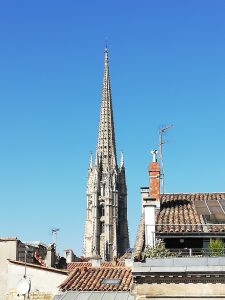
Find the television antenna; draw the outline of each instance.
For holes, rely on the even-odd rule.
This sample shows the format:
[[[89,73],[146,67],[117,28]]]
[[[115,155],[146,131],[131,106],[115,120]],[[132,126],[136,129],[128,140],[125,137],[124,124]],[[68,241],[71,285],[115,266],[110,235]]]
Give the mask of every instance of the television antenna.
[[[165,177],[164,168],[163,151],[163,145],[169,141],[163,139],[164,135],[168,129],[169,129],[174,126],[171,124],[163,126],[159,130],[159,155],[161,163],[161,174],[160,174],[162,190],[162,194],[164,194]]]
[[[51,230],[52,234],[52,242],[55,246],[56,248],[57,239],[57,235],[60,229],[58,228],[53,227]]]

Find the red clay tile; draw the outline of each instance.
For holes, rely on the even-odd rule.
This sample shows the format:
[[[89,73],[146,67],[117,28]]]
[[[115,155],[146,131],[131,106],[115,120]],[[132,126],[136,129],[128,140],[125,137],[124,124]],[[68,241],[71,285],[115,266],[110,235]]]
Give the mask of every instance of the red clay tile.
[[[131,268],[128,268],[123,265],[121,266],[102,266],[99,268],[87,267],[83,268],[81,267],[74,268],[74,269],[67,278],[60,286],[61,291],[73,290],[88,291],[94,290],[97,291],[126,291],[131,289],[132,279]],[[102,280],[106,278],[111,279],[121,279],[120,284],[102,284]]]

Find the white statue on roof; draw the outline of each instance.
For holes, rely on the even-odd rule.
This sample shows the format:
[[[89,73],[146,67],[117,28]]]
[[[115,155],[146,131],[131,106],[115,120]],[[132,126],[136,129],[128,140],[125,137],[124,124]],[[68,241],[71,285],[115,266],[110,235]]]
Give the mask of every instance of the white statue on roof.
[[[151,153],[153,157],[152,160],[153,162],[157,162],[157,158],[158,150],[152,150]]]

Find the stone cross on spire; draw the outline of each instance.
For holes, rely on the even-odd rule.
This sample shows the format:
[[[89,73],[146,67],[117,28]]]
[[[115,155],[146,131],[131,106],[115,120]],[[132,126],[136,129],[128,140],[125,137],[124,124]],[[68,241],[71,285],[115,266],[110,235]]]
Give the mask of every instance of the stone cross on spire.
[[[113,166],[113,167],[117,166],[116,151],[115,140],[114,125],[113,114],[111,94],[110,81],[108,62],[108,50],[106,47],[104,53],[105,54],[104,59],[104,72],[103,79],[102,94],[100,114],[99,122],[98,137],[97,150],[98,156],[102,158],[102,162],[103,168],[109,166]]]

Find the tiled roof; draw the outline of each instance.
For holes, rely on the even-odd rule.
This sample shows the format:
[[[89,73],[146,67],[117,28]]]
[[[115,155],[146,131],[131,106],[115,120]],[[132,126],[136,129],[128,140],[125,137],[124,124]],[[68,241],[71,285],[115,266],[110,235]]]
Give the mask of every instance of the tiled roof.
[[[142,214],[139,224],[137,234],[135,243],[134,248],[134,257],[136,260],[140,260],[141,258],[141,253],[143,249],[144,245],[145,233],[145,227],[144,214]]]
[[[91,262],[72,262],[67,264],[67,270],[70,272],[74,270],[74,269],[81,268],[89,268],[93,265],[92,264]],[[114,262],[106,261],[102,261],[100,266],[105,268],[110,267],[116,266]],[[125,262],[123,261],[118,261],[116,264],[117,267],[125,267]]]
[[[113,267],[115,266],[115,262],[113,260],[112,262],[108,261],[105,261],[101,262],[101,267],[105,267],[105,268],[109,267]],[[119,261],[116,263],[116,267],[125,267],[125,262],[123,261]]]
[[[91,263],[89,262],[72,262],[67,264],[67,269],[68,271],[72,271],[77,268],[86,268],[84,267],[88,268],[91,267]]]
[[[59,286],[62,291],[74,290],[72,291],[127,291],[131,289],[132,279],[131,268],[123,266],[123,267],[117,265],[113,267],[111,266],[102,266],[98,268],[90,267],[76,268],[72,271],[64,282]],[[115,279],[119,281],[113,284],[103,282],[103,279],[111,279],[109,280]]]
[[[221,232],[225,231],[225,226],[217,225],[218,224],[212,225],[203,226],[205,223],[201,215],[196,207],[203,205],[207,208],[208,205],[210,210],[210,204],[213,201],[219,205],[221,205],[220,201],[225,201],[225,193],[197,193],[195,194],[167,194],[161,195],[161,199],[160,210],[156,218],[156,232],[161,233],[168,233],[166,232],[175,233],[184,232],[188,233],[203,232]]]
[[[156,233],[161,234],[174,235],[178,233],[190,234],[209,233],[225,232],[225,226],[220,224],[206,225],[203,215],[207,214],[212,216],[221,213],[225,219],[225,193],[180,193],[178,194],[164,194],[160,196],[160,210],[156,216]],[[142,216],[140,220],[134,250],[134,258],[139,260],[144,246],[144,238],[145,230],[144,217]]]

